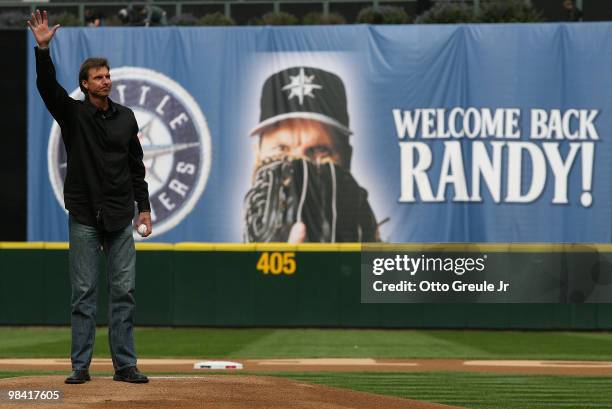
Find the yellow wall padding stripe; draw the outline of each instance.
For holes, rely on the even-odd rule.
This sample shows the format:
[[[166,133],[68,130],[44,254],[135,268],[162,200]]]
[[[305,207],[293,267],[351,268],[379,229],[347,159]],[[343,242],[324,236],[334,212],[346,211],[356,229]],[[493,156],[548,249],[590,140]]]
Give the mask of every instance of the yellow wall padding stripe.
[[[44,249],[44,242],[0,242],[0,249]]]
[[[414,243],[399,244],[379,243],[303,243],[299,244],[283,243],[209,243],[191,242],[173,243],[137,242],[136,249],[140,251],[232,251],[249,252],[272,251],[323,252],[358,252],[362,251],[385,252],[431,252],[510,253],[543,253],[572,252],[576,253],[597,252],[612,253],[612,243],[588,243],[572,244],[550,243]],[[39,250],[68,250],[68,242],[0,242],[0,249]]]
[[[222,251],[254,251],[254,245],[250,244],[228,243],[209,243],[187,242],[177,243],[173,246],[175,251],[213,251],[217,250]]]
[[[136,242],[135,245],[136,249],[140,251],[170,251],[174,250],[174,245],[170,243],[148,243]]]
[[[45,242],[44,245],[44,249],[55,250],[68,250],[69,248],[69,243],[67,242]]]

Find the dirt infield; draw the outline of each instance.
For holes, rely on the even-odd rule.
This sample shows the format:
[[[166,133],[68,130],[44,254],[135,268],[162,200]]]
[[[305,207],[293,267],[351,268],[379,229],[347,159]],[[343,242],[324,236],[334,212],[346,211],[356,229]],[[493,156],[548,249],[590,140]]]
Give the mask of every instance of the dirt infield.
[[[266,409],[275,408],[298,409],[370,409],[374,408],[397,409],[452,409],[456,407],[410,400],[309,384],[275,377],[247,376],[152,377],[150,384],[136,385],[113,381],[109,378],[93,378],[91,382],[81,385],[64,385],[62,376],[38,376],[0,379],[0,390],[61,390],[62,400],[52,403],[38,401],[30,403],[22,401],[9,404],[6,400],[0,402],[2,408],[39,409],[43,407],[68,409],[93,408],[100,409],[165,408],[188,409],[196,408],[219,409]]]
[[[424,360],[385,360],[365,358],[354,359],[348,358],[320,358],[315,359],[276,359],[254,360],[236,360],[244,365],[244,371],[255,372],[403,372],[444,371],[522,374],[579,375],[604,376],[612,376],[612,362],[600,361],[560,361],[526,360],[441,360],[434,359]],[[193,364],[204,359],[139,359],[138,366],[145,373],[190,373],[207,374],[206,370],[194,369]],[[0,371],[19,371],[28,370],[32,371],[53,370],[70,371],[70,359],[0,359]],[[113,371],[111,359],[94,359],[90,369],[94,371]]]

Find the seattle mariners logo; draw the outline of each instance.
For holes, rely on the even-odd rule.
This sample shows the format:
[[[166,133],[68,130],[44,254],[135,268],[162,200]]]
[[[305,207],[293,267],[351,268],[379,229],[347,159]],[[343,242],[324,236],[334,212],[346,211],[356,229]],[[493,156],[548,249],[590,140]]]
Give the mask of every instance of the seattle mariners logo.
[[[296,76],[290,76],[290,83],[286,85],[281,89],[284,91],[290,91],[288,98],[290,100],[295,96],[297,96],[299,101],[299,105],[303,105],[303,102],[305,95],[314,99],[315,97],[312,91],[315,89],[324,89],[321,85],[312,83],[315,77],[314,75],[310,76],[305,76],[304,68],[300,68],[300,73]]]
[[[198,105],[190,94],[176,82],[162,74],[148,69],[133,67],[123,67],[110,70],[113,83],[111,99],[132,109],[139,126],[138,136],[144,151],[144,161],[151,205],[151,214],[154,225],[153,236],[159,235],[174,228],[190,213],[204,190],[211,166],[211,144],[210,135],[205,118]],[[56,198],[63,208],[63,188],[66,171],[66,154],[58,124],[54,123],[50,133],[50,140],[48,149],[49,175]],[[76,99],[84,99],[82,92],[78,88],[69,95]],[[134,238],[141,238],[136,233]]]

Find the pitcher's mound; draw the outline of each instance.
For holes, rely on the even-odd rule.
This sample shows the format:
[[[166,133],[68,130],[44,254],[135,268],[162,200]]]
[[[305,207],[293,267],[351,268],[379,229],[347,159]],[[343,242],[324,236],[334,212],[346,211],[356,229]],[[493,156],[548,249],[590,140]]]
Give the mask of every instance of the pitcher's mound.
[[[274,377],[240,376],[153,376],[148,384],[137,385],[114,381],[109,378],[92,377],[92,381],[79,385],[67,385],[63,383],[65,376],[38,376],[0,379],[0,389],[28,391],[59,390],[62,396],[59,402],[23,401],[9,403],[2,397],[4,407],[40,409],[41,407],[58,408],[96,408],[105,409],[126,408],[156,408],[259,409],[281,408],[286,409],[367,409],[375,408],[398,409],[448,409],[453,407],[442,405],[315,385]]]

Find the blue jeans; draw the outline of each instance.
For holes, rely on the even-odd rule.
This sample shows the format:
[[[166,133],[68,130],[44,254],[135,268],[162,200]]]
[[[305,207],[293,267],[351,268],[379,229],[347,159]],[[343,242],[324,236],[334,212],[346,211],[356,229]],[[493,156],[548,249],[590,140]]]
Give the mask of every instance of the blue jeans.
[[[109,314],[108,338],[114,369],[119,370],[136,365],[136,357],[133,336],[133,328],[135,305],[135,267],[136,255],[131,225],[117,232],[106,232],[97,228],[80,224],[70,215],[69,222],[69,268],[72,292],[71,303],[71,319],[72,335],[71,358],[73,370],[88,369],[92,358],[96,326],[97,282],[100,271],[99,255],[102,251],[106,258],[109,301]]]

